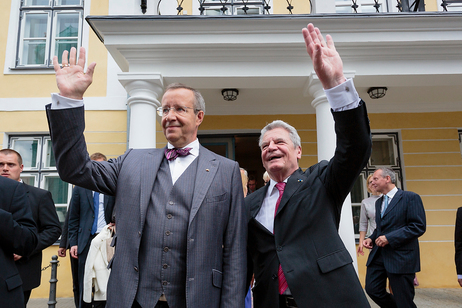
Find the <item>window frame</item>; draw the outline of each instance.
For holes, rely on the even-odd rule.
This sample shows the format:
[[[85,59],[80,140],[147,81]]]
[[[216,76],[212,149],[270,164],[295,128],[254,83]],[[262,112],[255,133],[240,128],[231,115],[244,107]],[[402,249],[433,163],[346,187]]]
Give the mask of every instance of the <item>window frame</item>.
[[[15,144],[18,141],[25,141],[38,140],[38,147],[36,155],[37,162],[35,167],[25,167],[21,173],[21,178],[34,178],[34,182],[32,186],[47,190],[46,188],[48,183],[47,178],[53,177],[55,178],[59,176],[56,166],[46,166],[45,159],[50,153],[47,153],[47,148],[48,144],[51,144],[51,137],[47,134],[10,134],[8,137],[8,148],[16,150],[23,156],[24,154],[24,150],[18,150]],[[64,202],[59,203],[55,200],[58,196],[52,196],[55,204],[56,209],[60,218],[61,225],[63,225],[66,214],[72,195],[72,185],[61,180],[65,187],[67,183],[67,193],[65,193],[65,198]],[[27,180],[23,182],[30,183]]]
[[[79,13],[78,22],[77,49],[82,45],[84,29],[83,28],[84,23],[83,23],[85,7],[85,0],[77,0],[81,3],[77,5],[60,5],[58,0],[49,0],[49,5],[27,5],[24,0],[22,0],[19,9],[19,15],[14,65],[15,66],[9,69],[41,69],[53,69],[53,65],[52,60],[55,55],[56,42],[59,38],[56,34],[58,15],[59,14]],[[48,13],[47,22],[47,30],[45,38],[45,58],[43,64],[33,64],[23,63],[24,59],[24,43],[29,38],[24,38],[24,34],[26,31],[26,23],[27,17],[31,14],[43,14]]]

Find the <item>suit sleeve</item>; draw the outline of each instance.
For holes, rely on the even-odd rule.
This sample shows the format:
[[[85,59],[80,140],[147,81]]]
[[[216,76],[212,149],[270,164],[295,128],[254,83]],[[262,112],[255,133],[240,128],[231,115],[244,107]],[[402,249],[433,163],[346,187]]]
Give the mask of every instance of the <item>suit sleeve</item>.
[[[61,234],[61,226],[57,214],[55,205],[52,199],[52,194],[48,191],[46,191],[39,196],[38,197],[38,219],[37,223],[38,233],[38,244],[32,254],[39,253],[43,250],[56,242]]]
[[[116,159],[112,159],[106,162],[99,162],[90,160],[85,140],[83,133],[85,128],[84,111],[84,107],[52,110],[50,104],[46,106],[46,110],[50,134],[56,159],[56,166],[61,179],[66,182],[74,184],[78,186],[109,195],[116,195],[117,179],[120,167],[124,159],[125,154]]]
[[[231,184],[231,203],[228,224],[225,234],[223,256],[223,277],[221,303],[220,307],[225,308],[241,307],[244,305],[246,276],[246,264],[247,266],[246,253],[247,225],[246,213],[243,195],[242,183],[240,174],[239,165],[235,162]]]
[[[74,187],[71,200],[68,209],[69,213],[68,234],[68,241],[70,247],[78,245],[78,233],[80,222],[80,196],[78,187]]]
[[[68,230],[69,212],[69,206],[67,211],[64,223],[62,230],[61,237],[60,241],[59,248],[68,248]]]
[[[11,200],[7,200],[7,203],[11,206],[7,209],[0,209],[0,243],[4,249],[22,256],[28,256],[37,245],[37,234],[36,225],[33,219],[25,189],[22,184],[14,186],[14,191],[11,196]],[[4,198],[10,196],[1,196]]]
[[[459,207],[457,211],[455,230],[455,237],[454,235],[455,243],[455,260],[457,273],[458,275],[462,275],[462,207]]]
[[[344,200],[352,188],[358,176],[366,164],[371,154],[371,139],[369,123],[365,104],[362,100],[359,106],[353,109],[337,112],[332,112],[334,117],[337,140],[334,156],[330,161],[325,175],[324,182],[329,194],[338,208],[339,215]]]
[[[406,215],[406,223],[405,225],[390,232],[385,234],[390,246],[395,249],[424,234],[426,229],[426,221],[425,212],[422,201],[419,195],[409,192],[405,192],[404,201],[407,206]]]

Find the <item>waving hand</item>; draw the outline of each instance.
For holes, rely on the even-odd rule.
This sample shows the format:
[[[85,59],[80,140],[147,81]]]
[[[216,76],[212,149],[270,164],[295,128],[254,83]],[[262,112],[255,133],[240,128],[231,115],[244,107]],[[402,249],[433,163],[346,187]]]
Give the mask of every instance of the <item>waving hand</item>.
[[[57,85],[60,92],[59,94],[62,96],[74,99],[82,99],[85,92],[92,82],[94,70],[96,65],[95,61],[89,65],[86,73],[84,73],[85,59],[85,48],[81,47],[80,49],[78,62],[76,59],[76,48],[72,47],[69,54],[67,50],[63,52],[62,59],[62,69],[60,66],[56,55],[53,59],[53,63],[56,76]]]

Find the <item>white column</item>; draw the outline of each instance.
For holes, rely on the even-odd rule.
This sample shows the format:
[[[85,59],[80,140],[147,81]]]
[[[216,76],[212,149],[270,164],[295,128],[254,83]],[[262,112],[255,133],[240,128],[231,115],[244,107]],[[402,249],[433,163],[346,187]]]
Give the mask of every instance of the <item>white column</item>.
[[[330,109],[331,109],[321,83],[315,73],[312,73],[305,89],[305,93],[308,91],[314,99],[311,104],[316,110],[317,147],[318,151],[318,161],[325,160],[329,160],[333,157],[336,145],[336,136],[334,128],[334,121]],[[357,273],[357,263],[354,230],[350,193],[345,200],[342,209],[339,230],[339,234],[345,246],[349,252],[353,260],[353,264]]]
[[[156,108],[162,105],[160,102],[163,92],[163,80],[160,74],[125,73],[124,73],[120,73],[117,77],[125,88],[129,96],[127,100],[128,110],[130,115],[128,128],[129,138],[129,148],[134,148],[138,149],[145,148],[156,148],[156,116],[157,118]]]
[[[312,3],[312,10],[311,14],[336,13],[335,6],[335,0],[314,0],[310,3]]]

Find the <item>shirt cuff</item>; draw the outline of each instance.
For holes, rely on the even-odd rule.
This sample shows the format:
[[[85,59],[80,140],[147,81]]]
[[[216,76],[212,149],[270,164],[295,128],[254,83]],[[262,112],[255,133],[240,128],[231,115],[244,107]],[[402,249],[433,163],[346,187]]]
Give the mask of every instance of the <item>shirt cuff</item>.
[[[359,96],[354,86],[353,80],[351,78],[343,83],[333,88],[325,90],[326,95],[331,107],[335,111],[342,111],[346,110],[353,109],[359,106],[360,100]]]
[[[462,279],[462,275],[457,275],[458,280],[459,279]]]
[[[57,93],[52,93],[51,96],[52,100],[51,105],[51,109],[62,109],[75,108],[83,106],[83,100],[78,100],[69,98],[62,96]]]

